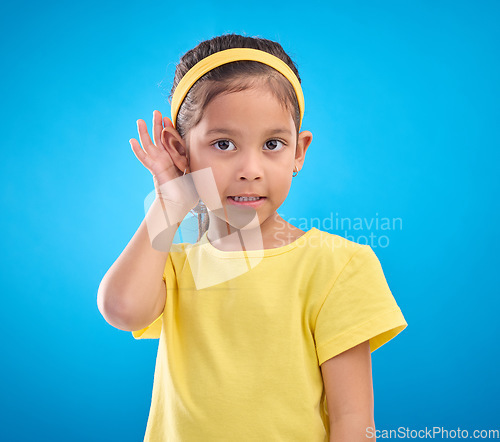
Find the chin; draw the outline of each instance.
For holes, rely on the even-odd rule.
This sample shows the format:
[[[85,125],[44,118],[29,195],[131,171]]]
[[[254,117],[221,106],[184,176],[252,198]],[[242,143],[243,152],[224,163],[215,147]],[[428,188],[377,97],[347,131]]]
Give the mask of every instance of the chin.
[[[223,207],[215,210],[210,210],[213,216],[217,217],[221,222],[226,223],[238,230],[247,230],[257,228],[260,226],[259,217],[257,211],[249,207],[236,207],[230,204],[223,204]]]

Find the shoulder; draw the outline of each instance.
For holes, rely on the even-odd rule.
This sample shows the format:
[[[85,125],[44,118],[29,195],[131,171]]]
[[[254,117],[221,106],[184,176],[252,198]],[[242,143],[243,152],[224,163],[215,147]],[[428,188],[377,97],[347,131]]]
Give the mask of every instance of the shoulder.
[[[188,243],[174,243],[172,245],[171,244],[170,253],[178,253],[185,254],[186,252],[186,248],[192,244]]]
[[[193,244],[184,242],[185,243],[173,243],[170,248],[167,259],[167,266],[171,265],[172,266],[179,269],[184,267],[187,261],[188,253],[189,249],[193,246]]]
[[[333,233],[326,232],[313,227],[313,228],[304,234],[298,241],[300,246],[308,249],[314,254],[320,255],[322,259],[334,259],[342,261],[350,258],[355,254],[370,247],[366,245],[360,244]]]
[[[308,268],[308,277],[310,280],[321,281],[321,283],[330,287],[338,277],[346,268],[363,267],[363,263],[366,259],[366,255],[371,252],[370,246],[354,242],[338,235],[313,228],[297,240],[297,248],[301,249],[300,256],[300,263]]]

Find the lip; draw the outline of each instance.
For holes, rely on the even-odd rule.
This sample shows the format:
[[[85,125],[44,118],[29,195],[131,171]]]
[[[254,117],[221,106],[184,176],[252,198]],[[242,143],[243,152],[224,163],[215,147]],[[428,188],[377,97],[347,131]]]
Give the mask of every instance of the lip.
[[[263,196],[255,193],[244,193],[242,194],[233,195],[231,196],[248,197],[261,197]]]
[[[234,200],[230,197],[227,197],[227,201],[229,205],[230,204],[237,206],[244,206],[249,207],[256,208],[262,205],[267,199],[266,197],[261,197],[261,199],[256,201],[248,201],[238,202]],[[236,196],[241,196],[256,197],[261,195],[251,194],[242,194]]]

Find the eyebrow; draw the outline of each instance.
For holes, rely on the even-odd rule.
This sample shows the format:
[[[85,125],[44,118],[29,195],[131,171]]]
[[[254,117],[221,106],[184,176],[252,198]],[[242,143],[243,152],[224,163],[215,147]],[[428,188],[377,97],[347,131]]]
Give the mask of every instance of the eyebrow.
[[[208,135],[216,133],[223,133],[228,134],[232,136],[236,135],[240,135],[240,132],[237,130],[233,130],[225,128],[214,128],[214,129],[207,130],[206,135]],[[291,132],[289,130],[282,128],[273,128],[275,129],[270,129],[266,131],[266,135],[280,134],[287,135],[291,135]]]

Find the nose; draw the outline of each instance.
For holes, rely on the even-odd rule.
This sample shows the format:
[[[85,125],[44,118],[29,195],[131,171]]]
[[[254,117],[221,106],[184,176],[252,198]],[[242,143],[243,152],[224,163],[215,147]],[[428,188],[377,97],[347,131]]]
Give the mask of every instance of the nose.
[[[263,160],[262,156],[260,152],[252,151],[243,153],[238,160],[238,166],[237,171],[239,180],[252,180],[261,179],[263,176]]]

